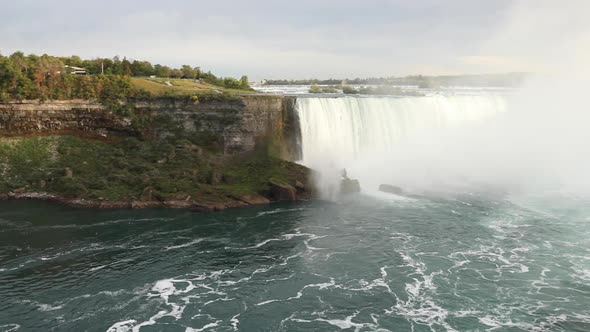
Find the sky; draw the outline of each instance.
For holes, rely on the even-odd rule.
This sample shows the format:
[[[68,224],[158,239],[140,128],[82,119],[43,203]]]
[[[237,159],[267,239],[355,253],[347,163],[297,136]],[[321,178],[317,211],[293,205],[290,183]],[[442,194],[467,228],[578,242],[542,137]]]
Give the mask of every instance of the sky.
[[[570,43],[587,34],[587,15],[590,11],[590,1],[580,0],[445,0],[290,0],[207,1],[195,0],[110,0],[94,1],[72,0],[12,0],[2,4],[0,15],[0,53],[6,55],[18,50],[28,53],[58,55],[62,56],[75,54],[86,58],[119,56],[173,66],[188,64],[200,67],[222,76],[249,75],[251,79],[289,79],[387,76],[495,73],[515,71],[546,71],[564,55],[558,50],[571,49]],[[588,55],[586,49],[578,49],[579,56]]]

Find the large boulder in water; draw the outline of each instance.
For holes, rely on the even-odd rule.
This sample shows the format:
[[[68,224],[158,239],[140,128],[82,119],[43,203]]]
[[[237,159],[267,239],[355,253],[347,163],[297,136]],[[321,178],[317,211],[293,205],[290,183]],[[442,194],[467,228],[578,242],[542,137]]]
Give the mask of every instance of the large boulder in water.
[[[359,193],[361,190],[360,184],[358,180],[352,179],[346,177],[342,179],[341,184],[341,188],[340,190],[342,194],[346,194]]]
[[[381,184],[379,187],[379,191],[387,193],[399,195],[403,194],[403,190],[399,187],[387,184]]]

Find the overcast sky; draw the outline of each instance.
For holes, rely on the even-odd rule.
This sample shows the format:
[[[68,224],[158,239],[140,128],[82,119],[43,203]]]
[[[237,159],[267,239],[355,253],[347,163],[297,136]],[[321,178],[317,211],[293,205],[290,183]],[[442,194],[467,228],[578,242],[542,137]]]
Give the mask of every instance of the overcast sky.
[[[238,76],[246,73],[255,79],[270,78],[312,78],[386,76],[392,75],[481,73],[542,70],[562,55],[558,50],[578,35],[587,33],[588,1],[582,0],[351,0],[243,0],[237,1],[163,0],[19,0],[3,2],[0,14],[0,52],[6,55],[20,49],[26,53],[47,53],[53,55],[79,55],[83,57],[110,57],[117,55],[174,66],[186,63],[204,68],[220,75]]]

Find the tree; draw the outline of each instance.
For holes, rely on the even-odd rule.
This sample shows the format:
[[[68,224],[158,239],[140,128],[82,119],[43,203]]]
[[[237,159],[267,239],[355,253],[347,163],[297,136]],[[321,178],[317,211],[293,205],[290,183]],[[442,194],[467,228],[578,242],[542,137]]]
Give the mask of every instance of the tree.
[[[182,71],[178,69],[172,69],[170,75],[171,78],[181,78],[183,75]]]
[[[192,67],[188,65],[184,65],[181,67],[182,77],[183,78],[194,79],[197,77],[196,73]]]
[[[79,56],[73,55],[71,57],[67,57],[62,59],[65,65],[73,66],[78,67],[84,67],[84,62]]]
[[[240,88],[243,89],[250,89],[249,81],[247,75],[246,77],[245,75],[241,77],[240,82]]]
[[[123,74],[123,70],[121,61],[119,57],[120,56],[116,56],[114,57],[113,58],[113,63],[111,71],[113,75],[121,75]]]
[[[154,67],[154,72],[157,77],[167,78],[171,76],[171,70],[169,67],[160,65],[161,64],[156,64]]]
[[[133,76],[149,76],[154,75],[154,68],[150,62],[146,61],[139,61],[135,60],[131,65],[132,73],[133,71]]]
[[[133,74],[132,67],[131,69],[131,64],[127,59],[125,56],[122,62],[121,61],[122,70],[122,74],[128,76],[132,76]]]

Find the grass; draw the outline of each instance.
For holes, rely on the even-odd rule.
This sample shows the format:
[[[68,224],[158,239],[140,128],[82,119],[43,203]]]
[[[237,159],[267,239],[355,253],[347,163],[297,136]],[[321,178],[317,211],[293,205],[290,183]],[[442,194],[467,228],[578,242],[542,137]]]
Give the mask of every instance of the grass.
[[[248,94],[255,93],[252,91],[244,90],[228,89],[210,84],[205,82],[201,82],[189,79],[175,79],[153,78],[132,77],[131,80],[135,87],[148,92],[155,96],[161,96],[167,94],[186,95],[221,94]],[[168,81],[171,85],[166,84]]]

